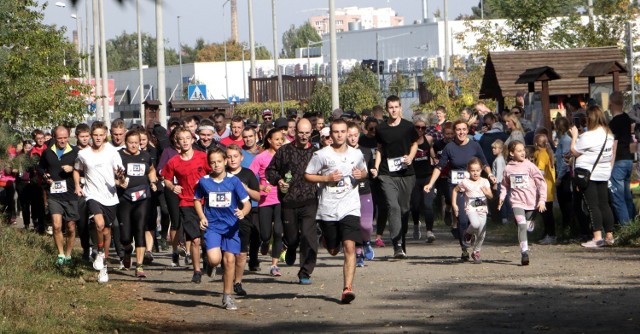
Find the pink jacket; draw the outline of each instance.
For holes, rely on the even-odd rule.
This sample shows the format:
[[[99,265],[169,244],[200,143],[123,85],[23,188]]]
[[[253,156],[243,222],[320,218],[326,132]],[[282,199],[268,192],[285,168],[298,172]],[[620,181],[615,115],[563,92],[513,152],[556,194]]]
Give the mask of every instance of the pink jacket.
[[[546,202],[547,190],[546,182],[540,170],[531,161],[527,160],[521,162],[517,162],[512,160],[505,167],[503,179],[501,185],[500,200],[503,201],[507,195],[507,190],[511,190],[510,200],[513,207],[521,208],[527,210],[534,210],[537,204]]]

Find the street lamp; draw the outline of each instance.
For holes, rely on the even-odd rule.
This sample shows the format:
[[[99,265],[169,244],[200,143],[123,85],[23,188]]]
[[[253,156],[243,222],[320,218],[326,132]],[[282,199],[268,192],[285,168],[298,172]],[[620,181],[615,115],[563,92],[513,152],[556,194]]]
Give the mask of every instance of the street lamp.
[[[412,31],[404,33],[390,36],[382,37],[379,36],[378,32],[376,32],[376,65],[375,63],[376,68],[376,72],[378,80],[378,86],[379,94],[381,94],[380,72],[379,59],[379,42],[382,41],[390,39],[396,38],[413,34],[413,31]]]

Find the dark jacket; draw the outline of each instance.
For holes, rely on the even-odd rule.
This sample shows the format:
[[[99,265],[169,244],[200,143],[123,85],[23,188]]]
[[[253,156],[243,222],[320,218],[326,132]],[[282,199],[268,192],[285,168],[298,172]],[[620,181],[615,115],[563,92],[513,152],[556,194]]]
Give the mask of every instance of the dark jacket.
[[[317,149],[312,145],[308,148],[304,149],[298,148],[292,143],[281,146],[275,154],[265,172],[268,182],[272,185],[277,186],[280,179],[284,179],[286,174],[290,172],[293,179],[289,182],[290,186],[287,193],[282,193],[278,187],[278,197],[283,208],[295,208],[317,203],[317,184],[308,182],[304,178],[304,173],[309,162],[314,153]]]

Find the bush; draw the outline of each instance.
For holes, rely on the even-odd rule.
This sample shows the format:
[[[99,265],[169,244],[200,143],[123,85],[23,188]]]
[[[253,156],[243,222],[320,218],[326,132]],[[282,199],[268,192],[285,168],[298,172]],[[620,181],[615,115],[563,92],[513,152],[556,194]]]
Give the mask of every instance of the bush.
[[[274,119],[278,118],[280,114],[281,108],[280,102],[248,102],[238,105],[235,109],[234,114],[242,115],[250,119],[256,119],[261,120],[261,114],[264,109],[270,109],[274,115]],[[285,111],[290,108],[296,109],[300,111],[300,103],[297,101],[284,101],[284,109]],[[283,114],[282,117],[286,117]]]

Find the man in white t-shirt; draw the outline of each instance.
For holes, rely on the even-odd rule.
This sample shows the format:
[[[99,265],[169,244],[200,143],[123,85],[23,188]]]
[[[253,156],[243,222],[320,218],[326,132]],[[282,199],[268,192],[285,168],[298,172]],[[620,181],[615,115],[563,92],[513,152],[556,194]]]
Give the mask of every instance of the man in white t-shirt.
[[[335,257],[339,252],[339,242],[342,242],[344,254],[344,265],[343,269],[344,285],[341,302],[347,304],[356,298],[352,290],[352,284],[355,273],[356,263],[356,244],[362,244],[362,238],[360,228],[360,202],[358,186],[358,181],[365,178],[367,174],[367,167],[361,151],[348,146],[346,141],[347,137],[347,124],[342,118],[332,122],[331,127],[332,144],[314,153],[305,171],[305,179],[310,182],[319,184],[319,199],[316,217],[320,224],[328,252]]]
[[[99,283],[108,282],[107,268],[104,261],[108,258],[108,252],[111,239],[111,227],[116,217],[116,209],[119,202],[116,190],[115,178],[122,178],[124,170],[120,156],[116,150],[110,145],[106,145],[107,127],[103,122],[97,121],[92,124],[91,131],[92,143],[90,149],[81,150],[75,163],[73,176],[76,195],[86,197],[89,214],[94,216],[97,235],[98,254],[93,263],[93,267],[100,272],[98,278]],[[84,172],[85,183],[84,188],[80,186],[80,172]]]

